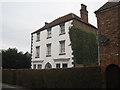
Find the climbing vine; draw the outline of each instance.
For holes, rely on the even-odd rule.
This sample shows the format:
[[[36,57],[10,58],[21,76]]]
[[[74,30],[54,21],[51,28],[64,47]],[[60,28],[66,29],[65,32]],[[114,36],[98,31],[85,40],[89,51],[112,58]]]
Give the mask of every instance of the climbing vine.
[[[73,50],[74,60],[75,64],[82,64],[86,66],[97,65],[98,55],[98,49],[97,45],[96,36],[95,34],[89,31],[81,29],[82,28],[76,27],[71,27],[69,31],[70,38],[71,42],[72,50]]]

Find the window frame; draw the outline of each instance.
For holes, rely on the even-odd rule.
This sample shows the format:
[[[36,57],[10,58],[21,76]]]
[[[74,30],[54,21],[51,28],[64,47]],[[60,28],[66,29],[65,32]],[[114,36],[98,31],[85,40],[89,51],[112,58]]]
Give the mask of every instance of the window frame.
[[[60,27],[60,34],[58,35],[62,35],[65,34],[65,23],[63,23],[59,25]]]
[[[38,64],[37,67],[37,69],[42,69],[42,64]],[[39,68],[39,66],[40,66],[40,67]]]
[[[65,40],[61,40],[63,41],[59,41],[60,45],[59,55],[65,55]],[[64,45],[62,45],[63,42]],[[64,47],[63,48],[63,46],[64,46]]]
[[[53,29],[49,28],[47,30],[47,39],[52,38],[52,30]]]
[[[40,32],[37,32],[36,35],[37,35],[36,38],[36,42],[40,41]]]
[[[67,63],[63,63],[62,66],[62,68],[68,68],[68,64]],[[66,65],[66,67],[63,66]]]
[[[59,63],[57,63],[56,66],[56,68],[59,68],[57,69],[61,68],[61,64]]]
[[[33,69],[36,69],[36,64],[33,64]]]
[[[46,57],[50,57],[51,55],[51,43],[50,43],[46,45],[47,47]]]
[[[40,56],[40,46],[36,46],[36,54],[35,58],[39,58]]]

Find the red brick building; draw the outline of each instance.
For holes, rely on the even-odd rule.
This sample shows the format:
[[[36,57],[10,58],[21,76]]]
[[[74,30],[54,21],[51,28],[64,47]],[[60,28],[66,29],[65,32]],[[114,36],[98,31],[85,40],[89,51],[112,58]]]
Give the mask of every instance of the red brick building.
[[[101,8],[96,11],[95,10],[96,17],[97,15],[98,27],[98,33],[99,49],[99,59],[101,68],[104,73],[105,71],[106,83],[106,88],[120,88],[120,1],[118,2],[108,2],[104,4]]]
[[[101,8],[96,11],[95,12],[97,19],[98,23],[98,27],[99,43],[99,48],[100,64],[103,70],[104,70],[108,67],[107,66],[111,65],[115,65],[119,67],[120,67],[120,2],[108,2],[104,4]]]

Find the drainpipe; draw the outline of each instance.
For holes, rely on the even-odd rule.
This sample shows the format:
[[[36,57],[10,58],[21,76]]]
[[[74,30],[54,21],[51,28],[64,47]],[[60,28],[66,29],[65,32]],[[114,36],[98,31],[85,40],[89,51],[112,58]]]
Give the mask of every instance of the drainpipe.
[[[98,66],[100,66],[100,52],[99,39],[99,35],[97,30],[97,38],[96,36],[97,40],[98,50]]]

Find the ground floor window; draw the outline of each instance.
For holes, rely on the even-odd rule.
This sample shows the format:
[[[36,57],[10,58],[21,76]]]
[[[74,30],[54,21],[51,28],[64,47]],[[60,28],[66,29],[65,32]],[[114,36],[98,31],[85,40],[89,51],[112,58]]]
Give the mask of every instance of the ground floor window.
[[[56,64],[56,68],[60,68],[60,64]]]
[[[36,69],[36,64],[33,64],[33,69]]]
[[[38,64],[38,69],[41,69],[42,67],[42,65],[40,64]]]
[[[67,68],[69,66],[67,65],[69,64],[66,63],[62,64],[63,69],[64,68]]]

